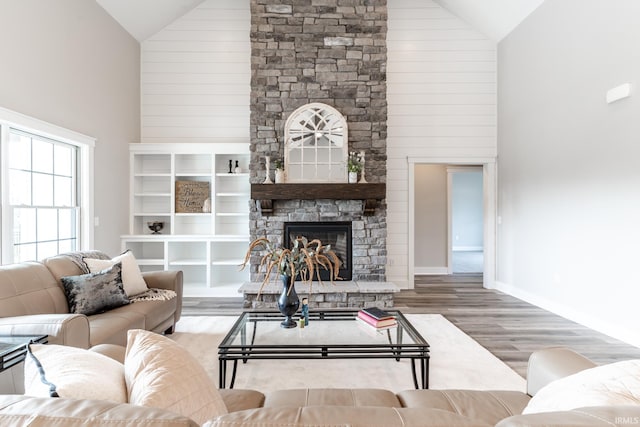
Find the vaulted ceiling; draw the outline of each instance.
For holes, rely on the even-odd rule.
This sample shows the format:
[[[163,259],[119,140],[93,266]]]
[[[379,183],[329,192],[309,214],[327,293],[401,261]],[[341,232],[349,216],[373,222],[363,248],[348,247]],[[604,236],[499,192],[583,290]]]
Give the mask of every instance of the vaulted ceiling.
[[[433,0],[465,21],[492,40],[498,42],[512,30],[545,0]],[[205,0],[95,0],[100,5],[134,37],[141,42],[145,40],[204,1]]]
[[[145,40],[155,34],[163,28],[188,12],[205,0],[95,0],[103,8],[125,29],[135,38],[140,42]]]

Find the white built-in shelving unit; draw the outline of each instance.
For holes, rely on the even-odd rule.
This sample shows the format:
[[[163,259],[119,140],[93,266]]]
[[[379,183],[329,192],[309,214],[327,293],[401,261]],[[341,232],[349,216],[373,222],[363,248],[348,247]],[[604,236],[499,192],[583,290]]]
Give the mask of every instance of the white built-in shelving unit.
[[[249,161],[249,143],[244,143],[139,143],[130,145],[130,233],[121,237],[123,250],[131,249],[137,259],[142,270],[182,270],[184,275],[184,292],[186,296],[238,296],[237,291],[241,284],[249,280],[248,270],[238,271],[249,242],[249,209],[250,189],[248,169]],[[175,210],[176,181],[200,181],[210,183],[211,212],[180,213]],[[160,234],[152,234],[146,223],[154,221],[163,221],[164,227]],[[241,170],[240,174],[235,172],[236,160]],[[232,168],[229,174],[229,160]]]

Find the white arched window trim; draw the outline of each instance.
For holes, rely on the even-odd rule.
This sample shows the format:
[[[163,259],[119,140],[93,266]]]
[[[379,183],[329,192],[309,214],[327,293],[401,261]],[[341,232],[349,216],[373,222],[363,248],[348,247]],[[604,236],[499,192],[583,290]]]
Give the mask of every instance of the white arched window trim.
[[[347,182],[348,130],[346,119],[338,110],[326,104],[320,103],[312,103],[301,106],[290,115],[285,123],[285,142],[284,151],[285,169],[287,173],[287,182],[297,183],[308,182]]]

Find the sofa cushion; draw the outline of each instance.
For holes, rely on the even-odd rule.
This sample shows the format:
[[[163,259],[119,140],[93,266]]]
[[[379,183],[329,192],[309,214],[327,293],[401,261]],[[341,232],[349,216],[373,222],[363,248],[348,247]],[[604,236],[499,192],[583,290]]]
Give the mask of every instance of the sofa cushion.
[[[188,417],[201,424],[219,415],[227,413],[227,409],[220,394],[202,366],[190,353],[168,338],[152,332],[141,330],[131,330],[128,334],[127,350],[125,356],[125,378],[129,395],[129,402],[138,405],[162,408]]]
[[[122,263],[117,263],[112,266],[100,271],[93,273],[74,276],[67,276],[60,278],[68,300],[69,310],[72,313],[90,315],[103,312],[112,309],[129,304],[129,299],[124,291],[122,280]]]
[[[127,296],[131,297],[147,291],[148,288],[144,280],[135,257],[131,251],[127,250],[126,252],[110,260],[104,260],[85,257],[84,261],[91,272],[97,272],[117,263],[122,263],[122,279]]]
[[[91,272],[88,268],[83,260],[85,257],[101,259],[111,259],[108,255],[101,251],[95,250],[91,250],[87,251],[77,251],[61,254],[46,258],[42,262],[59,283],[63,276],[69,276],[87,274]]]
[[[264,407],[274,407],[291,406],[295,407],[312,406],[350,406],[354,407],[363,406],[394,407],[400,407],[402,406],[395,394],[388,390],[374,389],[299,389],[279,390],[267,393],[265,397]]]
[[[114,309],[107,312],[89,316],[90,332],[90,345],[93,346],[104,343],[126,346],[127,342],[127,332],[131,329],[145,329],[145,320],[143,315],[130,309],[134,304],[130,304],[125,306]]]
[[[490,427],[494,425],[477,420],[473,420],[451,412],[438,409],[334,406],[329,408],[321,406],[310,406],[299,408],[291,407],[269,408],[262,408],[230,413],[219,417],[207,423],[204,427],[355,427],[442,427],[446,426],[467,427]]]
[[[265,398],[264,394],[258,391],[245,389],[218,389],[219,392],[224,402],[228,412],[233,412],[262,407],[264,404]]]
[[[398,393],[398,397],[403,407],[418,408],[428,408],[444,410],[493,425],[503,418],[513,415],[520,414],[531,398],[524,393],[515,391],[490,391],[468,390],[408,390]]]
[[[115,427],[198,427],[194,421],[182,416],[170,412],[157,409],[97,400],[60,399],[42,398],[19,395],[0,395],[0,426],[67,427],[98,427],[102,426]]]
[[[168,300],[142,301],[137,301],[126,308],[129,311],[138,313],[144,317],[145,321],[143,329],[152,330],[164,322],[168,319],[172,319],[177,307],[178,301],[176,297]]]
[[[25,262],[23,263],[0,266],[0,312],[2,317],[9,317],[27,315],[50,314],[60,314],[69,313],[66,297],[61,286],[58,284],[57,280],[45,266],[36,262]]]
[[[41,397],[56,397],[105,400],[120,403],[126,403],[128,398],[124,376],[124,365],[106,356],[88,350],[65,346],[55,345],[29,344],[24,370],[25,382],[25,395]]]
[[[553,381],[539,390],[529,403],[523,412],[525,414],[569,410],[576,408],[592,406],[629,405],[640,405],[640,360],[627,360],[584,370],[575,374]]]

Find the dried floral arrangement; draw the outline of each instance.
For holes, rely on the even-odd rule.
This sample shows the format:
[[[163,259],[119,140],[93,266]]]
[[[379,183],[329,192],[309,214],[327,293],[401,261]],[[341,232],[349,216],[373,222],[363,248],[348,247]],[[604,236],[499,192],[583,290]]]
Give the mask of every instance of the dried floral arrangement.
[[[251,242],[244,259],[241,268],[245,268],[249,261],[252,253],[257,248],[262,247],[265,252],[259,264],[258,271],[264,271],[264,278],[258,292],[258,296],[269,281],[275,268],[278,274],[290,277],[292,285],[299,274],[303,281],[309,284],[310,290],[314,275],[321,284],[320,267],[330,271],[331,283],[335,280],[340,280],[339,273],[341,262],[329,245],[323,246],[321,240],[315,239],[310,241],[301,235],[292,240],[293,246],[291,250],[274,244],[264,237],[258,238]]]

